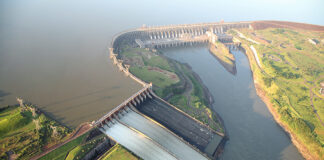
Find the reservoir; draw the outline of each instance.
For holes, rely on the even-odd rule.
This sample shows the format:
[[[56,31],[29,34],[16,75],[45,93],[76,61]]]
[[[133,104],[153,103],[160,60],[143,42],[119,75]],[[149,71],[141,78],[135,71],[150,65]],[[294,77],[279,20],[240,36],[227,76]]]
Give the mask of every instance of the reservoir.
[[[114,35],[124,30],[140,27],[144,24],[152,26],[157,25],[182,24],[209,22],[216,22],[222,20],[233,21],[265,20],[270,19],[295,21],[319,24],[324,24],[323,17],[322,2],[310,2],[306,0],[297,2],[293,1],[294,8],[287,8],[286,5],[291,5],[292,1],[262,1],[248,0],[239,2],[234,0],[224,1],[204,0],[200,1],[188,0],[169,1],[159,0],[154,1],[148,0],[139,0],[135,1],[125,0],[114,1],[102,0],[65,0],[52,1],[48,0],[1,0],[0,5],[0,107],[17,103],[14,98],[21,97],[38,106],[55,119],[73,128],[86,121],[96,120],[141,88],[139,85],[119,72],[109,59],[107,48]]]
[[[257,160],[262,159],[266,160],[279,159],[285,159],[302,160],[303,158],[297,150],[292,144],[288,136],[276,123],[265,105],[256,93],[248,60],[244,53],[240,51],[233,51],[236,61],[237,74],[233,75],[224,68],[208,50],[207,47],[199,47],[191,48],[179,48],[162,50],[166,56],[184,63],[188,63],[192,68],[200,77],[211,93],[215,101],[212,108],[220,115],[223,120],[229,139],[225,146],[225,150],[221,158],[225,160],[232,159],[242,159]]]

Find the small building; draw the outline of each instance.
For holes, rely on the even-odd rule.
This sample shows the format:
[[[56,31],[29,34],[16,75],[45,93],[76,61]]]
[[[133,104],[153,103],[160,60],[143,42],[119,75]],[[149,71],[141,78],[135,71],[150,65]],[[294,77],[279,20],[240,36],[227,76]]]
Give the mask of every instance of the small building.
[[[320,85],[321,89],[320,87],[319,93],[322,95],[324,95],[324,82],[321,82]]]
[[[318,43],[319,42],[315,39],[309,39],[311,38],[308,39],[309,43],[310,43],[314,45],[317,45]]]
[[[211,31],[207,31],[206,33],[209,38],[211,43],[215,43],[216,41],[225,42],[225,43],[227,42],[231,42],[233,41],[233,37],[229,35],[223,34],[217,34],[217,35],[215,34]]]

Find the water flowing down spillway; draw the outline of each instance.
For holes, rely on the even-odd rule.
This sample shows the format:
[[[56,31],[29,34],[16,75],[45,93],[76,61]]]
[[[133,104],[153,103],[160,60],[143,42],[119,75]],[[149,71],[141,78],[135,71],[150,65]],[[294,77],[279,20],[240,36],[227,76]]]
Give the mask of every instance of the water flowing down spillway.
[[[133,111],[131,111],[126,114],[120,118],[120,121],[134,128],[147,136],[162,146],[167,150],[175,155],[178,159],[187,160],[202,160],[207,159],[198,152],[182,141],[165,128],[152,120],[149,119]]]
[[[130,150],[138,156],[144,159],[165,160],[174,160],[178,159],[176,158],[165,150],[161,148],[158,144],[154,143],[151,139],[144,135],[140,133],[135,131],[128,127],[118,122],[115,122],[110,128],[106,125],[104,126],[105,130],[105,134],[111,137],[119,143],[124,146],[128,149]]]
[[[107,124],[103,126],[102,131],[109,136],[133,152],[140,157],[144,159],[161,159],[166,160],[170,159],[191,160],[207,160],[207,158],[187,144],[177,136],[163,126],[156,122],[132,110],[128,110],[128,112],[123,114],[118,114],[119,121],[113,120]]]

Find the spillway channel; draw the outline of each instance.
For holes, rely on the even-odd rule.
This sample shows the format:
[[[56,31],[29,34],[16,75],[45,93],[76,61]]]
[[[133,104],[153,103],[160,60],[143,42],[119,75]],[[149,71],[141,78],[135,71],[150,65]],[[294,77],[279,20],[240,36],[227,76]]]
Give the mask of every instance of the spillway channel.
[[[207,158],[196,150],[191,146],[179,137],[157,122],[139,113],[129,109],[126,113],[124,110],[123,114],[118,113],[118,120],[114,119],[104,125],[101,129],[105,134],[112,138],[116,141],[130,150],[143,159],[170,160],[178,159],[179,160],[207,160]]]
[[[126,124],[127,125],[132,127],[144,134],[159,144],[174,155],[179,159],[184,160],[201,160],[208,159],[187,144],[161,125],[156,122],[155,121],[145,117],[133,111],[131,111],[129,112],[123,116],[121,116],[120,121]]]
[[[128,127],[121,123],[117,122],[116,122],[109,127],[108,128],[108,124],[104,125],[104,133],[112,138],[116,141],[130,150],[138,156],[146,160],[146,159],[163,160],[177,160],[177,158],[162,148],[162,147],[155,143],[148,137]]]

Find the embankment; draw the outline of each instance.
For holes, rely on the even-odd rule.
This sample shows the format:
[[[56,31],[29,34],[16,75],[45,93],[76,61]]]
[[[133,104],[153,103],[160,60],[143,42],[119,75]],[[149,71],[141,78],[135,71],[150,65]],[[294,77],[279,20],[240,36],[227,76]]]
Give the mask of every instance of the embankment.
[[[300,141],[299,141],[297,137],[289,128],[289,126],[280,120],[281,116],[273,106],[268,96],[262,86],[256,79],[256,73],[259,69],[261,73],[261,68],[255,67],[257,68],[253,69],[253,64],[257,66],[258,66],[252,52],[248,46],[246,45],[242,45],[242,49],[245,54],[248,58],[254,82],[254,85],[256,89],[257,94],[266,105],[268,109],[273,116],[275,120],[283,129],[289,136],[292,142],[303,156],[306,159],[312,160],[316,160],[317,158],[309,152],[305,145]]]
[[[209,51],[217,60],[227,71],[234,75],[237,73],[235,61],[235,58],[231,52],[222,44],[220,44],[217,46],[213,44],[208,45]]]

